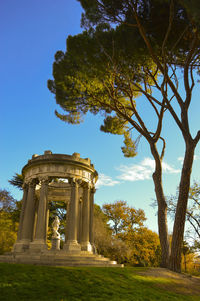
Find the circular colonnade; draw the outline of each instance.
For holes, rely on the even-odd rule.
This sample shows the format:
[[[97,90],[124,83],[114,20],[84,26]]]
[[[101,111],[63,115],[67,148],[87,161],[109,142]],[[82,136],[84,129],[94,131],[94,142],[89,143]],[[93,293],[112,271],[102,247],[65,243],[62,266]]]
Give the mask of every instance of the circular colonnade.
[[[22,172],[24,181],[23,186],[23,196],[22,207],[19,226],[18,237],[13,249],[13,253],[24,252],[42,252],[48,249],[46,242],[48,228],[49,214],[49,201],[61,201],[66,203],[66,218],[65,241],[63,248],[66,252],[74,252],[85,251],[92,252],[94,244],[93,229],[93,212],[94,202],[95,184],[99,176],[88,158],[84,159],[80,158],[80,154],[74,152],[73,156],[61,154],[54,154],[50,151],[45,151],[43,155],[33,155],[31,160],[23,167]],[[57,183],[57,179],[63,180]]]

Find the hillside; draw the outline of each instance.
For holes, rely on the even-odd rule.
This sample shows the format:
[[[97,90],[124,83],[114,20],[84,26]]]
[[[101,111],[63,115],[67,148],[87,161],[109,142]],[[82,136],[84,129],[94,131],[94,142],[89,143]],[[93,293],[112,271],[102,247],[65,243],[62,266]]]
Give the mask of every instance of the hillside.
[[[0,300],[12,301],[35,300],[61,301],[68,300],[72,301],[79,300],[132,300],[136,301],[153,300],[200,300],[200,278],[177,274],[168,270],[159,268],[83,268],[53,267],[1,263],[0,266]]]

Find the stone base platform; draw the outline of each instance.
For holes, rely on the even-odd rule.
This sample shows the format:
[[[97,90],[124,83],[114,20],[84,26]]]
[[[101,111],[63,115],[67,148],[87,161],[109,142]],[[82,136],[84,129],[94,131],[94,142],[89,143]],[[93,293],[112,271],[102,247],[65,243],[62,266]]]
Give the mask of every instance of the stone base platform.
[[[0,262],[14,263],[31,264],[37,265],[58,266],[81,267],[81,266],[92,267],[123,267],[123,264],[116,264],[118,263],[102,256],[103,255],[92,254],[82,251],[77,254],[71,254],[61,250],[59,251],[48,251],[41,253],[26,252],[22,253],[11,253],[4,255],[0,255]]]

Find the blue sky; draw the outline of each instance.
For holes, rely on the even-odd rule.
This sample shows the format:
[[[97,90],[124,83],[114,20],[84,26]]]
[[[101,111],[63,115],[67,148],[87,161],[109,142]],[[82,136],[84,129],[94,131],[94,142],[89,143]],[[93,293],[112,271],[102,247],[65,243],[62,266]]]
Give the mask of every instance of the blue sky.
[[[60,153],[71,154],[77,151],[84,158],[89,157],[100,175],[95,200],[99,205],[117,200],[126,200],[130,206],[144,209],[147,217],[147,226],[157,232],[157,223],[154,209],[150,205],[155,197],[153,183],[151,177],[154,165],[150,154],[149,147],[145,141],[141,140],[138,150],[138,156],[131,159],[124,158],[121,149],[123,137],[103,133],[99,130],[102,120],[101,116],[88,115],[83,124],[76,126],[65,124],[56,117],[54,113],[55,109],[62,112],[55,102],[54,97],[47,88],[47,80],[52,78],[52,64],[54,60],[54,55],[57,50],[66,50],[66,39],[68,35],[74,35],[81,32],[80,21],[82,9],[76,0],[36,0],[32,1],[18,0],[2,0],[0,12],[0,37],[1,41],[0,54],[1,65],[0,80],[1,85],[0,94],[1,129],[0,166],[0,187],[10,190],[14,197],[20,199],[21,193],[7,182],[16,172],[20,173],[22,168],[34,154],[42,154],[46,150],[50,150],[54,153]],[[181,165],[181,158],[184,154],[184,146],[181,135],[170,118],[166,118],[165,123],[164,135],[167,140],[167,145],[163,168],[164,172],[163,181],[166,196],[175,192],[179,181]],[[195,132],[199,127],[199,109],[200,105],[197,101],[199,95],[196,89],[193,98],[193,105],[191,109],[191,129]],[[198,145],[193,169],[192,180],[200,181],[199,171],[200,163],[199,147]],[[147,120],[151,122],[147,111],[146,114]]]

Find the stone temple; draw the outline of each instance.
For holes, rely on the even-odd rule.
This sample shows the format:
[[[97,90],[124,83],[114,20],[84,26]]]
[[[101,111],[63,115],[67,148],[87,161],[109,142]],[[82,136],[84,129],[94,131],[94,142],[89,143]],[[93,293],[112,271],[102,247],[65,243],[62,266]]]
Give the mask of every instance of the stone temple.
[[[17,240],[14,245],[11,253],[0,256],[0,261],[16,263],[26,263],[46,265],[81,266],[120,266],[116,262],[95,253],[93,226],[93,212],[94,204],[95,184],[98,178],[98,174],[88,158],[84,159],[80,158],[80,154],[76,153],[72,155],[58,154],[54,154],[50,151],[45,151],[43,155],[33,155],[31,160],[23,167],[22,172],[24,180],[23,187],[23,196],[19,227]],[[54,233],[57,233],[57,237],[53,236],[51,250],[47,246],[47,235],[49,219],[49,201],[62,202],[66,203],[66,217],[65,240],[62,250],[60,247],[60,240],[58,226],[54,228]]]

